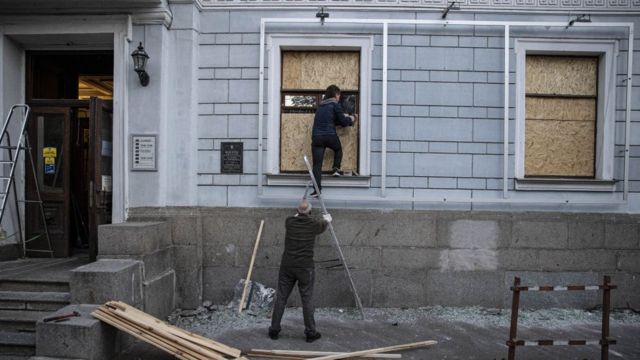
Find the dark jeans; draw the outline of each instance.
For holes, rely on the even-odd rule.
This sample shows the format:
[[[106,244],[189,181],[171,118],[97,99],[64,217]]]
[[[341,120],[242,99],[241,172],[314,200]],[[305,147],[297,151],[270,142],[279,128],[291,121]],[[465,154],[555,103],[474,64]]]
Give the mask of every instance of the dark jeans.
[[[287,301],[297,281],[299,291],[303,306],[303,315],[306,335],[314,335],[316,331],[314,317],[313,293],[315,273],[314,268],[304,268],[280,267],[276,300],[274,306],[272,317],[272,323],[269,330],[279,332],[281,329],[281,322]]]
[[[312,147],[313,169],[313,173],[320,190],[322,189],[321,180],[322,165],[324,157],[325,149],[328,147],[334,151],[334,157],[333,168],[340,169],[343,154],[340,140],[337,135],[321,135],[312,137]]]

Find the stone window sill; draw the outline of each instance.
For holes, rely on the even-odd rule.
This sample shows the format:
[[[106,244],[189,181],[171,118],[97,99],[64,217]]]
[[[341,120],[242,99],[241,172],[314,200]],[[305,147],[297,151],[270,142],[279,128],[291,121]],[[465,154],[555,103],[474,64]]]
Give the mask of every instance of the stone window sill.
[[[334,177],[327,174],[323,174],[322,179],[322,187],[370,187],[370,176],[348,176]],[[303,186],[307,184],[309,180],[309,175],[305,174],[267,174],[267,185],[274,186],[294,186],[298,185]]]
[[[593,192],[615,192],[615,180],[582,179],[560,178],[526,178],[524,179],[515,179],[515,186],[516,190],[535,191],[570,191]]]

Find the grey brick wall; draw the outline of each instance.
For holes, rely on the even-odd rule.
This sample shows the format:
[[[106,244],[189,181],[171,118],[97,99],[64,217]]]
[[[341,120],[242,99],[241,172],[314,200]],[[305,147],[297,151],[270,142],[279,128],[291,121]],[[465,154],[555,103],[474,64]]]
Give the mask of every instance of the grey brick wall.
[[[424,28],[412,26],[390,27],[389,44],[388,99],[387,189],[397,189],[425,189],[457,189],[473,195],[480,191],[502,189],[503,115],[503,39],[501,30],[470,27]],[[201,13],[198,95],[199,111],[199,191],[200,205],[231,205],[232,192],[244,193],[236,206],[263,206],[256,200],[254,183],[257,179],[259,21],[260,17],[296,17],[302,14],[294,11],[216,11],[206,10]],[[374,194],[380,185],[382,37],[375,32],[375,48],[372,56],[371,187],[367,194]],[[623,163],[626,51],[628,45],[624,34],[604,35],[582,32],[579,38],[603,37],[619,40],[620,50],[617,63],[615,179],[621,179]],[[635,82],[632,101],[632,135],[630,167],[630,192],[640,192],[640,82]],[[243,141],[245,147],[244,174],[232,178],[219,175],[220,141]],[[516,64],[512,38],[510,65],[510,103],[509,189],[514,191],[515,68]],[[429,18],[425,13],[388,13],[390,18]],[[593,21],[640,21],[628,16],[593,17]],[[540,37],[545,31],[538,29],[530,33],[519,31],[514,37]],[[540,15],[539,19],[565,21],[567,16]],[[221,191],[228,194],[226,204],[211,195]],[[640,74],[640,56],[636,55],[633,74]],[[510,17],[494,15],[490,19],[505,20]],[[357,16],[370,17],[376,14],[363,12]],[[640,54],[640,42],[636,41],[636,54]],[[290,194],[299,193],[299,188],[290,188]],[[486,20],[489,15],[469,17]],[[536,20],[536,16],[528,16],[527,20]],[[265,138],[267,116],[265,107]],[[265,90],[265,103],[269,99]],[[287,193],[280,188],[278,194]]]
[[[430,305],[462,306],[475,305],[508,309],[511,300],[509,288],[515,275],[521,277],[525,285],[594,285],[602,282],[602,275],[611,275],[614,284],[618,285],[612,296],[614,307],[640,307],[640,219],[638,215],[615,215],[544,213],[509,213],[479,212],[334,210],[333,225],[364,305],[374,307],[414,307]],[[131,209],[132,221],[166,220],[172,226],[177,279],[184,279],[179,283],[180,307],[194,307],[202,300],[210,300],[218,304],[225,304],[232,298],[234,285],[246,274],[260,220],[265,219],[265,224],[251,279],[275,288],[284,242],[284,219],[292,213],[292,208],[247,209],[213,208]],[[317,306],[353,306],[353,301],[342,268],[324,268],[333,263],[320,262],[337,258],[330,235],[326,232],[318,238],[315,254],[317,270]],[[552,294],[526,296],[522,307],[592,307],[600,303],[599,295],[594,292],[567,295],[561,291]]]

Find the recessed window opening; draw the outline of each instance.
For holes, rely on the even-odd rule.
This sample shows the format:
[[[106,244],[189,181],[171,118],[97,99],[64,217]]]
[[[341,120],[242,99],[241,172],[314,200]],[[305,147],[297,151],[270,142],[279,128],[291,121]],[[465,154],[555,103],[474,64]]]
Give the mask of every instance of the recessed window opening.
[[[595,178],[596,174],[597,125],[598,103],[598,78],[599,56],[574,56],[542,55],[526,55],[525,112],[525,177]]]
[[[280,173],[301,173],[307,170],[301,155],[310,154],[311,146],[311,132],[316,108],[323,99],[323,94],[328,86],[334,84],[340,88],[343,99],[351,95],[355,96],[356,104],[355,108],[357,114],[360,101],[360,51],[298,51],[286,50],[281,53],[282,63],[281,73],[280,126]],[[358,173],[360,130],[360,123],[358,122],[352,127],[337,127],[337,132],[342,144],[343,150],[342,171]],[[323,164],[323,171],[330,171],[333,160],[333,151],[327,148]]]

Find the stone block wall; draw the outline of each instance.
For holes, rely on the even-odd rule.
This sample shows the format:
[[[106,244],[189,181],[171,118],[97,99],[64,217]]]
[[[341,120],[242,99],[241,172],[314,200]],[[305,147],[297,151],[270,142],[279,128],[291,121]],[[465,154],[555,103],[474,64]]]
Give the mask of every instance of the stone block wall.
[[[72,271],[71,292],[72,302],[83,304],[102,304],[111,300],[120,300],[144,310],[154,316],[161,317],[167,316],[175,307],[177,270],[183,270],[174,265],[174,253],[175,249],[171,224],[164,221],[148,221],[144,222],[131,222],[99,226],[98,261],[77,268]],[[175,237],[180,240],[180,235]]]
[[[476,305],[501,308],[510,307],[510,286],[515,275],[521,277],[524,285],[584,285],[601,283],[603,275],[610,275],[619,288],[613,292],[613,306],[640,306],[640,217],[631,215],[590,214],[404,211],[332,210],[333,224],[364,305],[374,307],[415,307],[431,305],[461,306]],[[176,277],[181,279],[177,306],[186,308],[196,306],[198,301],[210,300],[218,304],[225,304],[232,299],[234,285],[246,275],[260,220],[266,220],[252,278],[271,287],[276,287],[278,269],[284,244],[284,219],[294,213],[289,209],[239,208],[161,209],[132,209],[132,218],[139,220],[161,216],[169,221],[184,239],[191,239],[181,256],[176,252]],[[319,236],[316,249],[317,273],[316,302],[318,306],[354,306],[343,267],[331,267],[337,258],[329,233]],[[528,307],[592,307],[601,301],[599,292],[582,293],[526,294],[521,302]],[[291,304],[299,303],[295,294]]]

